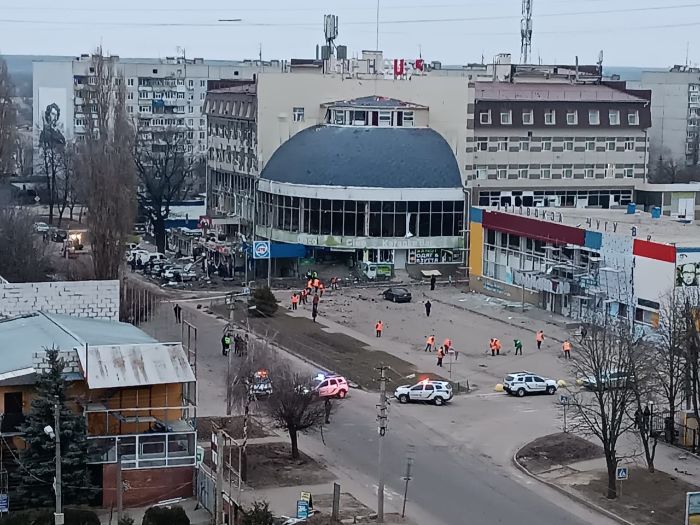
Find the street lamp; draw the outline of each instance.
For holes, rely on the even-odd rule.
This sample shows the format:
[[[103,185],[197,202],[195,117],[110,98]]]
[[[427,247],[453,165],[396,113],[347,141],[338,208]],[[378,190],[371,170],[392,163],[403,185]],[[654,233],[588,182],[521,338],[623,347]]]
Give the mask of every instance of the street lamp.
[[[64,514],[62,513],[61,466],[61,450],[60,427],[59,419],[60,415],[60,407],[57,402],[54,406],[54,428],[49,425],[44,427],[44,433],[50,438],[55,440],[55,478],[54,482],[55,498],[55,506],[54,521],[55,525],[64,525]]]

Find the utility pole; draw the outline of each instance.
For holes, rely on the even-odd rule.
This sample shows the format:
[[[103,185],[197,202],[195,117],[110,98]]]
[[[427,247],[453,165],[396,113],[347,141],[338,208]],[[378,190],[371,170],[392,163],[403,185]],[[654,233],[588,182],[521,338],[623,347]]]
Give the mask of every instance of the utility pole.
[[[116,479],[116,483],[115,487],[116,493],[117,517],[118,521],[122,520],[123,512],[123,487],[122,466],[122,462],[121,458],[119,438],[117,436],[116,440],[117,448]]]
[[[378,488],[377,523],[384,523],[384,481],[383,458],[383,443],[387,428],[387,411],[386,388],[386,371],[387,367],[382,366],[378,368],[380,372],[380,396],[378,408],[378,431],[379,435],[378,452]]]
[[[411,470],[413,462],[413,458],[410,456],[407,457],[406,469],[404,478],[405,482],[404,496],[401,517],[404,518],[405,516],[407,497],[409,481],[411,480]]]
[[[224,479],[224,452],[225,450],[223,430],[218,429],[216,433],[217,437],[217,444],[216,471],[216,478],[215,521],[215,525],[224,525],[223,499]]]
[[[227,416],[230,416],[232,412],[233,397],[231,375],[231,350],[230,345],[227,354],[226,392],[226,412]],[[235,298],[233,292],[227,298],[229,313],[229,319],[227,327],[225,328],[224,337],[228,333],[230,338],[234,324],[234,320]],[[233,341],[234,349],[236,344],[234,336]]]
[[[55,449],[55,461],[56,465],[55,480],[55,525],[64,525],[64,515],[62,512],[62,492],[61,453],[60,422],[60,405],[57,401],[54,407]]]

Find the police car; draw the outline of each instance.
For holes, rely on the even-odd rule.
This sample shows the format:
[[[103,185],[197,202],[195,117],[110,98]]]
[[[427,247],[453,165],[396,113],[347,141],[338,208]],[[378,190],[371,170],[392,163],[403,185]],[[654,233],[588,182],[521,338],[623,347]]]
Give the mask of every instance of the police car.
[[[271,395],[273,391],[272,384],[270,379],[268,370],[264,369],[260,369],[254,374],[253,378],[252,387],[252,391],[255,396],[267,396]]]
[[[429,402],[434,404],[440,406],[451,400],[453,396],[452,388],[449,382],[443,381],[435,381],[425,379],[414,385],[404,385],[400,386],[395,390],[394,397],[398,399],[400,403],[419,402]]]
[[[314,377],[311,383],[311,391],[320,396],[321,397],[336,397],[341,399],[345,398],[350,388],[347,380],[342,376],[334,374],[328,374],[320,373]]]
[[[554,380],[540,376],[531,372],[525,371],[511,373],[505,376],[503,386],[504,390],[508,393],[519,397],[523,397],[527,394],[544,393],[552,395],[557,391],[557,384]]]

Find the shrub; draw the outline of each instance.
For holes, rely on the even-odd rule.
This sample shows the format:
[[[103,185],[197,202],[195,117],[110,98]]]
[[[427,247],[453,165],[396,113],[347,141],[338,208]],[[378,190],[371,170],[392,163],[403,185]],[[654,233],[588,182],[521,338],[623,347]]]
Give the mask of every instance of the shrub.
[[[266,317],[274,315],[278,308],[278,301],[274,295],[268,287],[263,287],[261,288],[257,288],[253,290],[248,302],[249,309],[254,306],[255,308],[249,311],[255,315]]]
[[[23,511],[14,512],[7,516],[0,519],[0,525],[54,525],[54,511],[51,509],[31,509]],[[100,525],[100,521],[96,513],[88,509],[64,509],[65,525]]]
[[[150,507],[145,513],[142,523],[142,525],[190,525],[190,521],[186,513],[182,507],[178,506],[171,507]]]

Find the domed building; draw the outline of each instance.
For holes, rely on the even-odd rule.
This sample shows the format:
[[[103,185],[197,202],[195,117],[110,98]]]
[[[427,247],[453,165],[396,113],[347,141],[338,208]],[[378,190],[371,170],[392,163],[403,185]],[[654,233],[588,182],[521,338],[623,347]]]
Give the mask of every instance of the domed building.
[[[413,264],[458,263],[462,260],[465,201],[458,163],[450,146],[440,134],[427,126],[428,107],[380,97],[363,98],[326,104],[326,123],[301,130],[280,146],[266,163],[258,182],[256,236],[276,242],[304,245],[317,258],[323,258],[323,252],[343,256],[357,263],[371,265],[380,273],[401,269]]]

